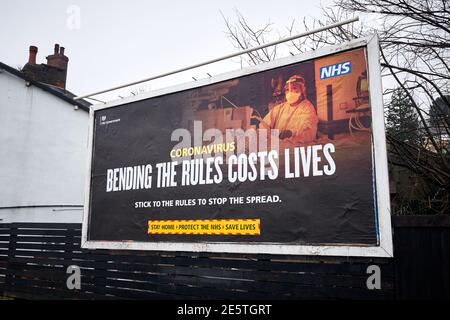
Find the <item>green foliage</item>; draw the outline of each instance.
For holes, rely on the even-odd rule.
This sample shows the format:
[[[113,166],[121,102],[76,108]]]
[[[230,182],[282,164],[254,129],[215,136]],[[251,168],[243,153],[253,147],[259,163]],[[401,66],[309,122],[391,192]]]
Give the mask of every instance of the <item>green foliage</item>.
[[[406,93],[400,88],[393,90],[391,100],[387,107],[386,122],[386,129],[388,134],[400,141],[416,146],[420,144],[421,140],[420,127],[417,113],[415,112],[413,104]]]
[[[450,126],[450,95],[446,95],[444,98],[440,97],[433,101],[430,107],[429,116],[429,125],[435,137],[437,137],[440,141],[445,135],[449,136]]]

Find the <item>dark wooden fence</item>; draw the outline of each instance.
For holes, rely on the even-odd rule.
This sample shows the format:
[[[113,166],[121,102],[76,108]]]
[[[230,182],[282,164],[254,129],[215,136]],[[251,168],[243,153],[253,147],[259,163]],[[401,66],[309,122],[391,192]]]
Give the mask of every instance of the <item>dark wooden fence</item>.
[[[432,216],[395,216],[393,220],[394,228],[394,244],[395,290],[397,299],[450,299],[450,215]]]
[[[353,258],[341,257],[318,257],[216,253],[86,250],[80,248],[81,224],[12,223],[0,225],[0,296],[39,299],[225,299],[381,299],[408,298],[409,291],[405,292],[404,282],[409,280],[411,269],[405,274],[404,269],[411,268],[409,260]],[[367,290],[367,266],[377,264],[381,269],[381,290]],[[81,290],[68,290],[66,282],[69,275],[65,272],[70,264],[81,268]],[[401,251],[410,235],[402,235],[402,230],[396,234],[396,250]],[[438,293],[449,298],[448,271],[442,271],[440,277],[447,277],[443,289]],[[449,259],[446,251],[439,259]],[[449,241],[448,227],[446,237],[440,240]]]

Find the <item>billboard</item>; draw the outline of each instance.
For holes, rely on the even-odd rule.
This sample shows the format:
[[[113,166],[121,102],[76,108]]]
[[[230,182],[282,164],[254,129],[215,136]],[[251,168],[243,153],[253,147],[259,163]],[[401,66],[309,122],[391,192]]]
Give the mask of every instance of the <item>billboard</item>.
[[[389,196],[381,82],[377,38],[373,36],[244,69],[210,78],[93,107],[90,112],[89,155],[83,225],[82,247],[91,248],[289,254],[340,255],[349,256],[392,256],[392,245],[389,206]]]

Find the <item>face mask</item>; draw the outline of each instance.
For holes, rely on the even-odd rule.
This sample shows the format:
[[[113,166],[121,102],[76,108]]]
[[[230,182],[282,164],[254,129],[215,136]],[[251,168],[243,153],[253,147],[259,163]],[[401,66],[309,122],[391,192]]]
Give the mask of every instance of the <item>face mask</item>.
[[[299,92],[287,92],[286,95],[286,99],[289,104],[293,104],[296,103],[299,99],[301,95],[301,93]]]

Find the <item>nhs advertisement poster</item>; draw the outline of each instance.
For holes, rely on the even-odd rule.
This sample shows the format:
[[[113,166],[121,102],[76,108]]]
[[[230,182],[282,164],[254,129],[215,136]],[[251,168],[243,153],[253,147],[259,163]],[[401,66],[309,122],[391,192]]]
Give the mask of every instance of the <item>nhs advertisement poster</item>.
[[[202,245],[221,244],[220,250],[227,251],[227,246],[261,244],[281,246],[379,246],[379,222],[377,208],[376,172],[374,162],[372,109],[369,87],[367,48],[361,47],[304,61],[289,64],[217,82],[100,109],[94,112],[93,120],[86,233],[87,242],[117,244],[109,248],[162,249],[165,243],[173,250],[204,251]],[[137,242],[138,247],[122,245]],[[257,245],[250,252],[259,253]]]

